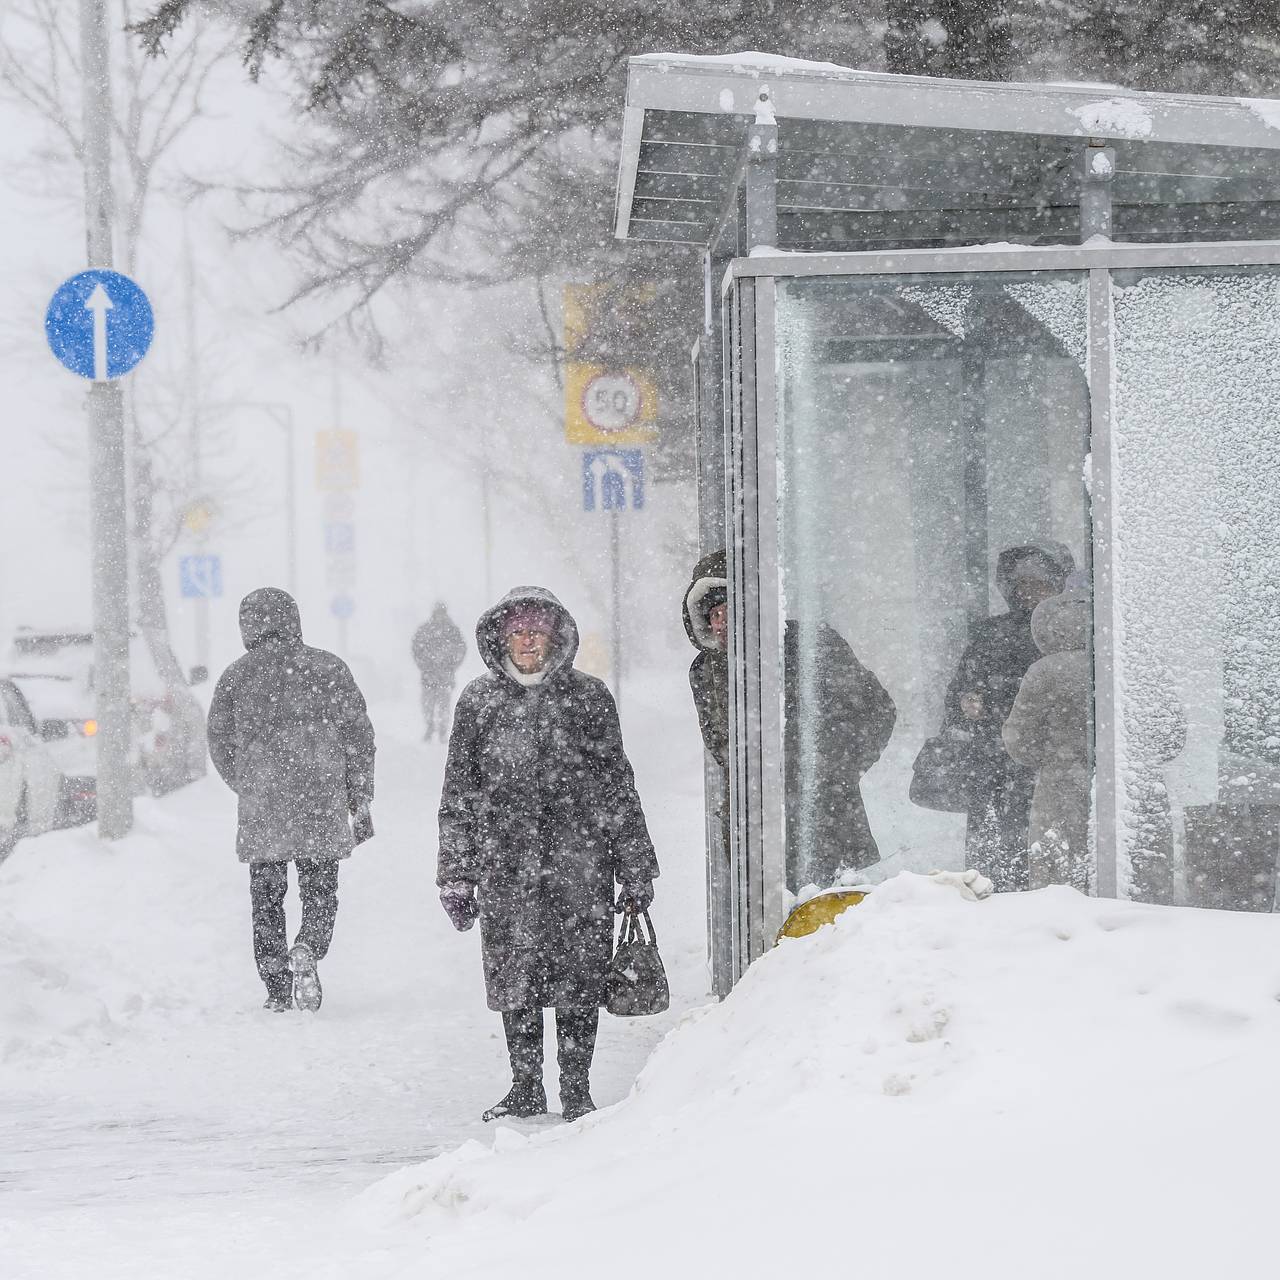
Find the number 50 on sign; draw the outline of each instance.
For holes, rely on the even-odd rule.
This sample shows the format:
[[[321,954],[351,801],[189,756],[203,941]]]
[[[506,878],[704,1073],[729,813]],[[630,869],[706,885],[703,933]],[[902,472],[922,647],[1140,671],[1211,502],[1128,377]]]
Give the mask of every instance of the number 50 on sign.
[[[593,444],[638,445],[652,442],[656,436],[657,389],[645,372],[634,368],[618,369],[596,364],[569,362],[566,371],[566,441],[576,444]]]

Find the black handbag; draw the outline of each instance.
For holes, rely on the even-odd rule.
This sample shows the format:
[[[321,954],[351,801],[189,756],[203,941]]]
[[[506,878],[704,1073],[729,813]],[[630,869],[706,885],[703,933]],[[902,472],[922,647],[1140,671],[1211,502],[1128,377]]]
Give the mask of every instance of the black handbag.
[[[664,1012],[669,1008],[670,998],[668,982],[656,942],[656,936],[648,911],[643,912],[644,923],[648,930],[647,939],[640,923],[640,915],[628,910],[623,917],[613,958],[609,971],[606,1007],[610,1013],[622,1017],[643,1016]]]
[[[929,739],[924,743],[915,759],[909,793],[910,801],[921,807],[946,812],[966,812],[969,806],[969,780],[973,770],[973,750],[971,736],[951,729]]]

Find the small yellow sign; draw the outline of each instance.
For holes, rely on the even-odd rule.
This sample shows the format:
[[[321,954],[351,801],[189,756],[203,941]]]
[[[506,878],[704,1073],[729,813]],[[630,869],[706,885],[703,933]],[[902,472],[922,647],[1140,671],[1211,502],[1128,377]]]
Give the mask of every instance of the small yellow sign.
[[[354,431],[336,429],[317,431],[316,436],[316,487],[323,492],[330,492],[352,490],[359,487],[358,439]]]
[[[635,368],[613,368],[603,365],[570,361],[566,367],[565,390],[565,433],[567,443],[589,445],[610,444],[635,446],[651,443],[657,436],[657,388],[646,371]]]
[[[636,317],[652,306],[656,293],[652,286],[620,287],[608,284],[567,284],[563,290],[565,369],[565,437],[568,444],[632,446],[651,444],[658,435],[658,389],[651,372],[637,361]]]
[[[198,538],[203,536],[207,533],[214,518],[214,510],[210,503],[203,501],[197,501],[190,504],[186,509],[183,515],[183,529],[192,536]]]

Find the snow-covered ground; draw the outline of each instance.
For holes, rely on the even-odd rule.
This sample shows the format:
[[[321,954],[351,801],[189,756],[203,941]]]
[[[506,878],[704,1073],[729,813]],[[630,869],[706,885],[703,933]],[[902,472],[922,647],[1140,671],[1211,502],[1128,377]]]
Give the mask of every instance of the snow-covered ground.
[[[0,871],[0,1090],[0,1275],[6,1280],[77,1276],[498,1280],[825,1274],[887,1279],[1273,1276],[1277,1073],[1280,1056],[1280,919],[1087,900],[1065,889],[966,903],[951,889],[907,873],[884,883],[830,928],[772,951],[721,1006],[704,999],[697,745],[677,671],[634,688],[624,723],[664,866],[657,918],[680,1009],[664,1020],[603,1020],[596,1099],[610,1108],[571,1128],[554,1118],[488,1130],[475,1117],[505,1086],[498,1020],[484,1010],[474,936],[451,933],[429,886],[441,748],[416,744],[408,717],[381,709],[379,840],[348,864],[324,1010],[315,1020],[262,1014],[249,954],[244,874],[230,856],[231,806],[215,781],[142,808],[143,831],[111,851],[81,833],[26,843]]]
[[[485,1008],[477,931],[456,935],[438,904],[434,886],[435,816],[445,751],[420,742],[414,702],[371,709],[379,737],[377,838],[342,867],[334,947],[322,968],[326,1002],[318,1017],[266,1014],[252,959],[246,869],[234,860],[234,800],[214,775],[179,794],[138,803],[138,832],[116,846],[102,846],[87,829],[24,841],[0,869],[0,1278],[13,1280],[57,1277],[304,1277],[392,1275],[399,1252],[381,1231],[354,1229],[342,1215],[353,1196],[392,1170],[493,1134],[478,1117],[510,1085],[499,1018]],[[654,912],[678,1007],[662,1019],[603,1019],[593,1093],[601,1106],[621,1100],[653,1047],[683,1009],[706,1000],[700,746],[682,669],[628,685],[623,726],[663,868]],[[555,1107],[554,1050],[547,1083]]]

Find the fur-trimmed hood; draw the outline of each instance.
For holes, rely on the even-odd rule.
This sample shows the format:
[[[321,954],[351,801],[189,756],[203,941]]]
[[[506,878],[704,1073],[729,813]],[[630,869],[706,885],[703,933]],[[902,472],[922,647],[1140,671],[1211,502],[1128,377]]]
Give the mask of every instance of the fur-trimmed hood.
[[[1060,542],[1046,540],[1005,548],[997,558],[996,585],[1011,610],[1016,608],[1013,597],[1013,585],[1020,572],[1032,571],[1028,561],[1038,562],[1033,571],[1052,585],[1056,595],[1063,590],[1068,577],[1075,569],[1074,559],[1069,549]]]
[[[1043,655],[1085,650],[1088,643],[1091,620],[1091,600],[1087,589],[1070,589],[1058,595],[1046,599],[1038,604],[1031,616],[1032,636]]]
[[[519,606],[536,605],[549,609],[556,617],[552,648],[543,675],[543,681],[549,681],[559,673],[572,667],[579,643],[579,634],[573,617],[551,591],[537,586],[515,587],[479,618],[476,628],[476,640],[479,653],[489,670],[506,679],[513,679],[504,664],[506,650],[501,637],[502,622],[508,613]]]
[[[695,567],[683,603],[684,624],[691,643],[701,650],[719,651],[720,647],[708,625],[703,607],[703,602],[708,593],[716,589],[727,590],[727,558],[725,549],[718,549],[701,558]]]

